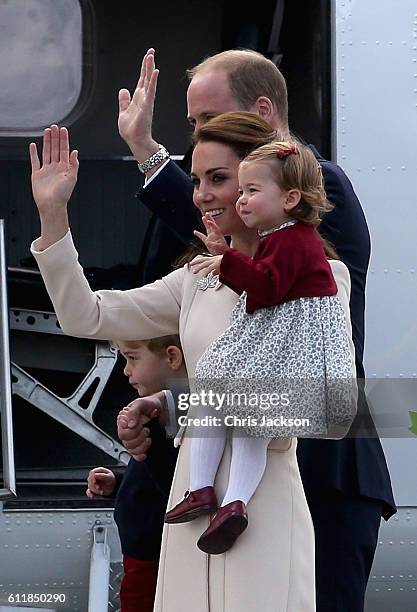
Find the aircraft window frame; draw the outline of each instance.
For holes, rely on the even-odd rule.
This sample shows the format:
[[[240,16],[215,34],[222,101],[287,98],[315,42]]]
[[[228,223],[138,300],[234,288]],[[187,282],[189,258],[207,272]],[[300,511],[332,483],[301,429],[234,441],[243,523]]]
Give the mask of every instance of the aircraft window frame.
[[[49,19],[50,10],[46,14],[41,0],[30,0],[33,4],[33,10],[42,10],[41,17],[48,14],[48,29],[42,26],[42,19],[38,20],[40,32],[43,36],[42,43],[37,47],[37,51],[43,52],[43,57],[48,61],[55,56],[61,54],[52,73],[45,63],[39,66],[39,79],[44,78],[40,87],[36,86],[38,103],[33,96],[27,98],[28,106],[25,112],[19,111],[19,116],[24,117],[28,115],[31,109],[46,105],[42,94],[48,89],[48,82],[53,86],[54,76],[62,70],[63,65],[67,67],[65,75],[67,89],[62,91],[61,105],[57,106],[55,97],[51,95],[51,104],[47,111],[40,108],[37,120],[30,124],[30,120],[17,121],[12,126],[13,118],[5,112],[2,118],[0,113],[0,137],[32,137],[41,135],[44,128],[55,122],[69,126],[83,114],[91,98],[95,77],[95,52],[96,44],[94,11],[90,0],[73,0],[73,10],[72,14],[74,33],[67,32],[65,39],[66,45],[62,47],[60,52],[62,20],[59,16],[60,5],[51,0],[52,14]],[[2,99],[2,105],[6,108],[14,107],[13,101],[19,96],[19,90],[25,83],[25,75],[33,74],[40,54],[33,51],[33,63],[29,62],[30,44],[25,46],[22,42],[22,50],[15,52],[28,60],[25,69],[22,61],[21,71],[15,70],[16,77],[15,88],[8,99]],[[73,55],[72,41],[75,37],[79,41],[77,57],[73,64],[63,62]],[[31,8],[25,3],[24,10],[29,22]],[[68,104],[68,97],[74,96],[73,104]],[[74,84],[77,88],[75,94],[72,93]],[[6,60],[3,66],[6,70],[8,65]],[[22,32],[29,31],[29,27],[25,30],[23,25]],[[2,67],[0,62],[0,83]],[[33,83],[39,83],[35,78]],[[69,5],[65,4],[66,11]],[[3,23],[3,28],[8,28]]]
[[[16,495],[16,481],[14,457],[12,414],[11,374],[10,363],[9,336],[9,322],[7,299],[7,287],[5,247],[4,219],[0,219],[0,279],[3,279],[0,283],[0,424],[2,443],[3,488],[0,488],[0,500],[7,499]]]

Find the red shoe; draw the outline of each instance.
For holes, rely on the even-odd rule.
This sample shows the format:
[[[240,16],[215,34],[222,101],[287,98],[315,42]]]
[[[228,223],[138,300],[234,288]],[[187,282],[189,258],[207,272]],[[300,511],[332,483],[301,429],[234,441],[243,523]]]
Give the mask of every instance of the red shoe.
[[[214,513],[218,508],[218,504],[214,489],[211,485],[191,492],[187,491],[182,501],[166,514],[164,519],[165,523],[178,523],[189,522],[202,515]]]
[[[241,501],[234,501],[220,508],[215,515],[206,531],[202,534],[197,543],[197,545],[202,551],[212,555],[217,554],[221,554],[230,549],[236,540],[248,526],[248,518],[245,504]]]

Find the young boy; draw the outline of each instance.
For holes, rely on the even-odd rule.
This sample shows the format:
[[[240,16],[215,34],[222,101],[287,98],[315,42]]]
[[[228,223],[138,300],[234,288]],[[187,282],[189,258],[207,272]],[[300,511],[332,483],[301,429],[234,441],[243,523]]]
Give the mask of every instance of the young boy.
[[[156,585],[161,538],[164,518],[177,455],[172,440],[166,438],[165,431],[158,425],[157,418],[146,424],[152,433],[151,457],[139,463],[131,458],[122,478],[118,478],[109,468],[97,467],[90,471],[87,482],[87,496],[102,495],[108,496],[117,494],[114,515],[119,533],[123,555],[124,573],[120,590],[121,612],[152,612]],[[118,341],[117,345],[126,362],[124,374],[129,377],[129,382],[142,397],[156,393],[171,386],[173,382],[183,383],[188,379],[178,335],[172,335],[145,341]]]

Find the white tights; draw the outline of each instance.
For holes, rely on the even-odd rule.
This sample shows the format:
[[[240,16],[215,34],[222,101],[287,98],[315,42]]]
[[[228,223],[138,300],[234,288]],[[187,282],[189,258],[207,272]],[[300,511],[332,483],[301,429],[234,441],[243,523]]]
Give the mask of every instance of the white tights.
[[[266,465],[267,447],[270,439],[250,437],[240,437],[236,435],[234,429],[232,439],[232,454],[228,486],[221,507],[233,501],[240,500],[247,504],[261,481]],[[216,474],[225,448],[227,427],[216,427],[217,437],[203,438],[196,437],[192,439],[191,450],[190,491],[194,491],[207,486],[213,486]]]

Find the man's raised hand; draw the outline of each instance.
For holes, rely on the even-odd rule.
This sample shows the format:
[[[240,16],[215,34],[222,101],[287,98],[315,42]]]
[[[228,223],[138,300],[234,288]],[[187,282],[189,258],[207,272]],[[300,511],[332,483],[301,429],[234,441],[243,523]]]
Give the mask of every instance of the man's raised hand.
[[[132,98],[128,89],[120,89],[119,94],[119,111],[118,126],[120,135],[128,145],[137,161],[141,163],[158,151],[158,144],[152,139],[152,129],[153,113],[157,82],[159,71],[155,68],[154,57],[155,50],[151,47],[143,58],[138,82]]]

